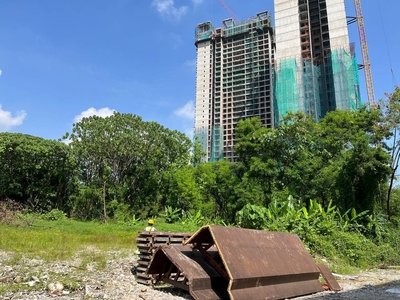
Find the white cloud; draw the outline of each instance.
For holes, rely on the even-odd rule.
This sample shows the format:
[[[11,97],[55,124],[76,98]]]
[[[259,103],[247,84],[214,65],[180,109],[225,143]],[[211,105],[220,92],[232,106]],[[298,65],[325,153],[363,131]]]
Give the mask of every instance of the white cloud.
[[[83,112],[74,118],[74,123],[81,121],[83,117],[88,117],[96,115],[96,116],[103,117],[111,116],[116,111],[113,109],[111,109],[107,107],[105,108],[98,109],[98,110],[92,107]]]
[[[184,106],[180,108],[175,111],[174,112],[175,115],[182,117],[186,119],[194,119],[195,110],[194,103],[193,101],[188,101]]]
[[[205,1],[203,0],[191,0],[194,6],[196,6],[201,4]]]
[[[2,74],[2,70],[0,68],[0,77]]]
[[[191,70],[191,71],[195,71],[196,69],[196,59],[192,59],[194,60],[188,60],[184,62],[184,66]]]
[[[184,133],[187,135],[190,140],[193,140],[194,135],[194,131],[193,127],[185,127],[184,129]]]
[[[18,126],[22,124],[27,114],[24,110],[20,111],[19,110],[13,118],[12,114],[10,112],[2,110],[2,106],[0,103],[0,132],[5,131],[7,131],[13,127]]]
[[[184,6],[176,7],[174,1],[175,0],[153,0],[152,4],[151,5],[156,8],[156,9],[161,15],[161,16],[172,19],[178,20],[184,15],[188,12],[188,6]],[[193,1],[197,2],[200,0],[195,0]]]

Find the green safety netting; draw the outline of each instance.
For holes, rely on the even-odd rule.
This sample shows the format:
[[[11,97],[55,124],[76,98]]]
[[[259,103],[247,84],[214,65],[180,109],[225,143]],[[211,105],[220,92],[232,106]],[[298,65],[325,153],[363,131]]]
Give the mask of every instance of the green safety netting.
[[[195,128],[194,133],[194,141],[198,140],[201,143],[202,149],[205,153],[207,153],[208,147],[208,132],[207,128],[203,127],[201,128]],[[202,158],[202,161],[207,161],[207,157],[206,156]]]
[[[358,66],[355,55],[348,54],[344,48],[331,51],[327,57],[327,62],[321,65],[317,66],[310,61],[302,61],[302,65],[298,65],[295,58],[284,59],[278,63],[277,68],[274,87],[275,107],[275,124],[278,125],[280,120],[290,111],[294,112],[301,111],[311,116],[317,121],[324,116],[328,111],[336,109],[349,110],[353,110],[360,106],[361,102],[359,87]]]
[[[211,154],[210,161],[212,162],[217,161],[223,159],[223,128],[220,126],[214,126],[212,129],[212,137]]]

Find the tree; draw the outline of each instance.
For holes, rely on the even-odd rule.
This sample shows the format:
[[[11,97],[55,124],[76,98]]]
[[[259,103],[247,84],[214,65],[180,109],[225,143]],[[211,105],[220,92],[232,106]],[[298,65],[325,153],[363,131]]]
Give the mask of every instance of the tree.
[[[264,203],[257,204],[267,206],[274,196],[274,192],[285,190],[294,195],[307,198],[312,196],[312,188],[309,183],[316,174],[314,169],[318,164],[318,160],[315,155],[315,148],[312,136],[315,124],[311,119],[300,113],[295,114],[289,113],[278,127],[273,129],[263,127],[259,121],[255,119],[251,119],[240,122],[236,128],[237,140],[237,145],[234,152],[239,156],[238,160],[243,163],[246,170],[242,179],[251,182],[257,182],[264,192]]]
[[[381,114],[383,121],[380,125],[386,128],[390,131],[391,139],[387,139],[386,143],[391,145],[387,147],[388,152],[389,150],[391,160],[390,163],[391,172],[388,190],[386,200],[386,210],[388,218],[390,221],[391,212],[390,205],[391,193],[393,188],[393,184],[395,179],[396,173],[398,169],[400,157],[400,88],[396,87],[394,93],[387,93],[385,99],[380,100],[379,106],[379,110]]]
[[[191,141],[182,133],[167,129],[155,122],[145,122],[138,115],[115,113],[113,115],[105,118],[94,116],[83,119],[74,125],[71,134],[67,133],[64,138],[70,140],[70,146],[80,168],[80,180],[84,186],[96,189],[106,185],[108,203],[112,200],[128,204],[137,211],[149,211],[157,208],[162,183],[163,173],[187,165],[190,160],[190,153]]]
[[[318,123],[318,135],[319,147],[324,150],[323,163],[326,168],[325,173],[333,173],[330,197],[334,200],[334,204],[340,208],[346,210],[354,207],[357,211],[367,210],[373,211],[374,205],[379,197],[381,184],[386,182],[389,173],[388,166],[388,156],[385,152],[380,143],[383,137],[388,135],[387,131],[378,125],[380,121],[380,117],[378,112],[374,110],[362,109],[358,111],[342,111],[338,110],[327,114],[325,118]]]
[[[202,145],[198,137],[196,137],[194,142],[193,145],[192,153],[191,158],[191,164],[195,166],[196,166],[203,162],[202,161],[203,158],[206,154],[207,153],[203,150]]]
[[[273,129],[263,128],[258,121],[249,119],[239,123],[236,130],[237,140],[235,151],[238,155],[238,160],[242,165],[241,180],[248,183],[257,182],[263,188],[266,201],[262,206],[267,206],[270,201],[275,198],[279,199],[288,194],[306,203],[311,199],[315,199],[326,205],[332,200],[333,204],[344,210],[354,207],[358,210],[373,210],[381,191],[380,186],[388,177],[388,157],[379,142],[388,134],[387,130],[379,126],[380,118],[377,112],[363,109],[359,111],[343,111],[339,110],[328,113],[319,123],[315,123],[302,113],[289,113],[278,127]],[[252,190],[257,191],[251,183]]]
[[[189,211],[194,212],[197,210],[201,209],[202,196],[200,192],[199,186],[196,181],[196,171],[195,167],[191,165],[188,165],[181,168],[178,168],[167,173],[165,173],[165,183],[163,193],[163,197],[164,201],[163,205],[171,207],[177,209],[181,209],[185,211]]]
[[[30,207],[33,211],[49,211],[56,208],[68,213],[72,206],[69,200],[69,196],[75,192],[76,186],[76,166],[68,148],[65,144],[58,141],[50,140],[19,133],[0,133],[0,198],[10,198]]]
[[[236,172],[236,164],[225,160],[221,160],[221,161],[198,165],[196,172],[196,176],[203,200],[202,206],[208,205],[214,207],[214,217],[221,218],[227,222],[232,222],[240,204],[236,195],[235,188],[238,183],[238,178]]]
[[[270,201],[273,188],[276,182],[278,171],[278,162],[273,152],[276,150],[276,145],[272,145],[276,140],[276,131],[273,129],[268,129],[264,127],[258,118],[251,118],[239,121],[235,131],[237,141],[235,147],[235,153],[238,157],[237,173],[240,179],[240,182],[237,187],[237,191],[240,196],[241,201],[245,202],[239,209],[249,202],[266,206]]]
[[[246,168],[249,168],[251,164],[251,160],[256,157],[263,155],[264,151],[262,147],[262,140],[267,134],[267,128],[263,126],[259,118],[258,117],[254,117],[243,120],[240,120],[237,125],[235,129],[236,141],[237,141],[234,149],[235,153],[238,157],[238,161],[244,164]]]

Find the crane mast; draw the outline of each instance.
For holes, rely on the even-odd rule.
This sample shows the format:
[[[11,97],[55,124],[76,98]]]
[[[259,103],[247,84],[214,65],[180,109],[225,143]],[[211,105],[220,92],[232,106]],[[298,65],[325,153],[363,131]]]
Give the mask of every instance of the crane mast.
[[[361,0],[354,0],[355,7],[356,13],[356,20],[357,20],[360,43],[362,53],[362,57],[366,84],[367,93],[368,97],[368,101],[371,106],[375,108],[376,106],[374,92],[374,88],[372,79],[372,75],[367,43],[363,17],[361,5]]]
[[[223,0],[219,0],[219,1],[224,7],[231,16],[233,20],[237,23],[239,23],[239,21],[234,14],[225,3]]]

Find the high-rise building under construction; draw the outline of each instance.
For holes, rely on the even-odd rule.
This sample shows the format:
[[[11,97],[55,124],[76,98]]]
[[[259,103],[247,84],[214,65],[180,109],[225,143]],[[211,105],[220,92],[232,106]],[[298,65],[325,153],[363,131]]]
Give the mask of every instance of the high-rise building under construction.
[[[275,29],[273,29],[269,13],[265,11],[250,19],[240,22],[230,19],[224,20],[221,28],[215,29],[211,22],[200,23],[196,28],[197,65],[196,88],[195,129],[194,135],[201,143],[207,155],[205,160],[214,161],[224,158],[234,161],[235,127],[239,120],[255,116],[259,117],[264,126],[271,127],[277,126],[288,111],[296,112],[301,111],[313,117],[316,122],[330,111],[338,109],[347,110],[356,109],[361,103],[359,90],[358,67],[353,46],[349,42],[344,0],[274,0]]]
[[[316,121],[325,116],[327,112],[337,109],[347,110],[356,109],[361,103],[359,90],[358,69],[353,47],[349,43],[348,33],[344,0],[274,0],[276,44],[276,61],[275,66],[276,70],[275,87],[275,122],[280,121],[287,111],[302,111],[308,115],[313,116]]]
[[[196,28],[196,37],[197,57],[195,125],[194,136],[201,142],[203,149],[207,154],[205,160],[214,161],[224,158],[235,160],[234,150],[235,140],[235,127],[239,120],[254,116],[258,116],[264,125],[270,127],[274,126],[273,89],[273,74],[274,46],[272,25],[269,13],[264,11],[249,19],[241,22],[236,22],[232,19],[223,20],[221,28],[215,28],[211,22],[200,23]]]

